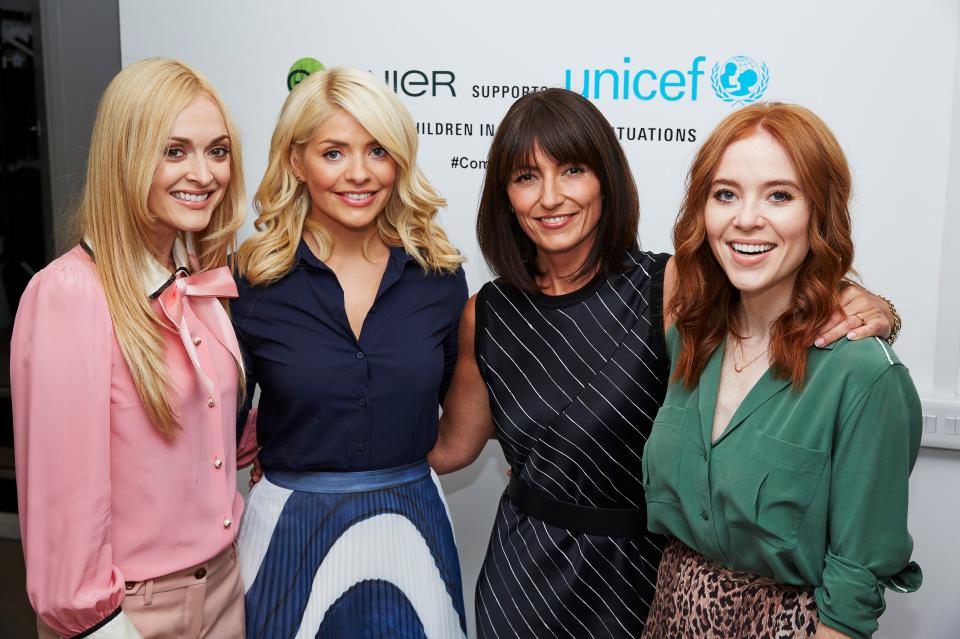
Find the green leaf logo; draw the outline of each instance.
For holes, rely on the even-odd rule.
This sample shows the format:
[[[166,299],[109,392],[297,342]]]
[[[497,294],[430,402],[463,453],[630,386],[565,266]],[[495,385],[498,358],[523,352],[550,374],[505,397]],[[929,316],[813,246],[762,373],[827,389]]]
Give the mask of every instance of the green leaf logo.
[[[325,68],[321,62],[311,57],[305,57],[299,59],[291,65],[287,77],[287,84],[288,90],[292,90],[298,84],[313,72],[321,70]]]

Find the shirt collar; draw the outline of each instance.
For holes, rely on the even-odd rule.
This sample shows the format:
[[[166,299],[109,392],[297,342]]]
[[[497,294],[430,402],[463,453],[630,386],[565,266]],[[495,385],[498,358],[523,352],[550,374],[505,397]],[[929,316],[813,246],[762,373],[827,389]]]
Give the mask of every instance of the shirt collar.
[[[178,235],[173,246],[172,255],[176,270],[172,273],[151,254],[147,254],[144,261],[144,271],[141,275],[141,284],[145,294],[151,299],[155,299],[182,273],[187,275],[191,274],[189,255],[185,242]],[[92,241],[85,236],[81,243],[83,247],[93,259],[94,253]]]
[[[301,264],[301,262],[313,267],[322,269],[329,270],[326,264],[313,254],[303,237],[300,238],[296,252],[296,262]]]
[[[295,258],[297,263],[303,262],[313,267],[325,270],[330,270],[328,266],[313,253],[303,238],[301,237],[296,251]],[[388,246],[390,253],[388,268],[392,267],[399,270],[403,269],[407,263],[414,259],[406,251],[403,246]]]

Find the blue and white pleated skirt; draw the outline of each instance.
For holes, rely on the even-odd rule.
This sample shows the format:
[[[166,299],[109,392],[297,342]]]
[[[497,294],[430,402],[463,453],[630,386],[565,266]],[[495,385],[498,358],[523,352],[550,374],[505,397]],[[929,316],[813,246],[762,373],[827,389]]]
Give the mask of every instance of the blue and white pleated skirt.
[[[331,473],[267,473],[250,493],[239,536],[239,557],[246,594],[247,639],[356,639],[407,638],[442,639],[465,637],[465,617],[460,570],[451,523],[438,479],[425,462],[399,468],[365,472]]]

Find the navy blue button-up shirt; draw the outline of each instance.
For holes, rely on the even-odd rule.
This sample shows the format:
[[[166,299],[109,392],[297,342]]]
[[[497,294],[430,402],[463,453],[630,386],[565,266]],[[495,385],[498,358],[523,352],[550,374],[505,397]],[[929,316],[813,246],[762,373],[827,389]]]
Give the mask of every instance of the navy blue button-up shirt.
[[[231,302],[232,317],[245,361],[248,385],[246,403],[239,415],[238,428],[243,428],[256,383],[261,390],[257,421],[257,441],[262,447],[259,456],[265,469],[292,471],[370,470],[395,467],[423,460],[436,441],[439,407],[450,381],[456,357],[458,323],[468,292],[462,268],[451,274],[426,273],[401,247],[391,247],[389,259],[374,302],[356,339],[348,323],[342,290],[336,276],[301,240],[292,272],[269,286],[252,287],[242,277],[238,281],[239,298]]]

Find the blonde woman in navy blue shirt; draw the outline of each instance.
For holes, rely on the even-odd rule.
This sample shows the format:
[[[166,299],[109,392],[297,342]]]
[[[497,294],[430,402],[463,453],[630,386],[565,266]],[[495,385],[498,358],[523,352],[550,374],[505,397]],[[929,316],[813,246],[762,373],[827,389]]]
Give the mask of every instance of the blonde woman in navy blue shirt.
[[[244,424],[255,384],[262,390],[255,425],[264,477],[251,491],[240,535],[241,569],[246,591],[248,637],[328,636],[463,637],[465,626],[459,566],[451,527],[439,484],[424,460],[436,440],[439,405],[449,383],[455,359],[458,321],[468,293],[459,255],[433,218],[444,202],[416,166],[417,139],[414,122],[397,97],[369,73],[344,67],[313,73],[290,92],[272,138],[268,169],[256,196],[257,232],[238,253],[239,298],[231,308],[248,375],[247,406],[239,418]]]

